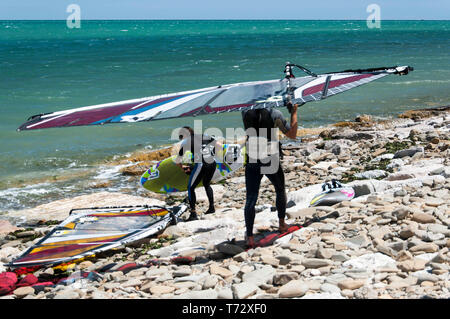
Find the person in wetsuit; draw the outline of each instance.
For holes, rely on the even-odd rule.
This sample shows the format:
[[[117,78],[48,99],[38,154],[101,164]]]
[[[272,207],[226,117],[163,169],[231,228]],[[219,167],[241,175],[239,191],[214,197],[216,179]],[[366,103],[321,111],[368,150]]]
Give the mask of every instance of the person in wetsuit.
[[[276,196],[276,205],[279,221],[279,229],[281,233],[287,231],[288,226],[285,222],[286,200],[285,181],[280,159],[281,154],[281,145],[276,134],[278,128],[283,134],[292,139],[296,138],[298,125],[297,118],[297,111],[298,105],[287,104],[290,115],[290,120],[289,124],[280,111],[275,109],[254,109],[242,112],[242,116],[247,137],[247,153],[245,169],[246,199],[244,211],[246,230],[247,244],[250,248],[255,246],[253,234],[253,228],[255,216],[255,207],[258,197],[259,190],[262,177],[266,175],[275,188]],[[270,146],[266,152],[261,152],[261,146],[265,144]]]
[[[179,137],[182,141],[178,155],[175,161],[177,165],[183,168],[185,172],[190,174],[187,188],[188,190],[188,199],[190,207],[190,215],[188,220],[197,220],[198,218],[195,208],[196,201],[195,187],[202,181],[208,198],[209,203],[209,207],[205,214],[211,214],[215,212],[213,191],[210,184],[216,169],[216,162],[214,157],[215,151],[215,146],[219,147],[222,145],[211,137],[205,134],[195,134],[192,128],[186,126],[181,129]],[[188,150],[192,153],[191,161],[193,162],[193,166],[191,169],[191,165],[183,165],[181,161],[184,155]]]

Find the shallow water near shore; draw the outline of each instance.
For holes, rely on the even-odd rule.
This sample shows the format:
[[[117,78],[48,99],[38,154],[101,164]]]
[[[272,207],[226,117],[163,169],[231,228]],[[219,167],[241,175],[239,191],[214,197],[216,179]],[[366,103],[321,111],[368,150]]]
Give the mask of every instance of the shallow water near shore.
[[[67,29],[65,21],[0,21],[0,106],[2,113],[0,120],[0,211],[30,207],[75,193],[87,192],[91,184],[99,180],[115,180],[110,188],[128,187],[128,179],[119,175],[117,170],[107,165],[114,157],[145,148],[156,148],[175,142],[169,140],[172,130],[180,126],[193,124],[193,118],[142,123],[56,129],[19,133],[14,130],[31,115],[77,107],[229,83],[281,78],[285,61],[298,63],[316,72],[329,72],[347,69],[399,65],[412,65],[416,70],[406,77],[388,77],[319,103],[308,103],[300,109],[300,126],[315,127],[352,119],[359,114],[370,114],[382,117],[394,116],[404,110],[449,104],[450,62],[448,50],[450,46],[450,21],[384,21],[380,30],[368,29],[365,21],[83,21],[81,29]],[[240,113],[202,117],[204,129],[211,127],[241,127]]]

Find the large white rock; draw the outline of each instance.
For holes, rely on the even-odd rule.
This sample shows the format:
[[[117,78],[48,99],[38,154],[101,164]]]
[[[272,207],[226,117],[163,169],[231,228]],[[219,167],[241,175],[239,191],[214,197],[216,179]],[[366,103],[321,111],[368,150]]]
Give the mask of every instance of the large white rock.
[[[342,264],[344,268],[353,269],[369,272],[373,272],[379,269],[385,268],[392,269],[396,269],[396,261],[392,258],[388,256],[381,253],[368,253],[355,258],[351,259],[347,261]]]
[[[251,283],[257,286],[259,286],[263,284],[271,283],[273,279],[273,277],[276,273],[275,269],[270,266],[263,266],[263,267],[254,271],[244,274],[242,278],[243,282]]]
[[[92,194],[73,197],[55,201],[35,207],[35,208],[17,211],[11,211],[8,215],[18,218],[24,217],[29,220],[65,220],[69,215],[70,210],[76,208],[118,206],[151,205],[156,205],[165,206],[164,202],[146,197],[134,196],[120,193],[106,192],[101,192]]]
[[[392,193],[398,190],[404,186],[416,187],[421,187],[424,182],[434,181],[439,182],[445,182],[445,178],[441,175],[436,175],[432,176],[423,176],[416,178],[411,178],[399,180],[390,181],[386,180],[374,180],[374,179],[354,181],[346,185],[353,187],[355,191],[355,198],[358,202],[360,196],[362,196],[377,193]]]
[[[353,175],[358,178],[370,179],[374,179],[387,176],[387,172],[383,170],[369,170],[371,171],[366,171],[361,173],[357,173]]]
[[[278,293],[280,298],[289,298],[302,297],[309,290],[309,286],[304,282],[300,280],[293,280],[288,283],[284,285],[279,289]]]

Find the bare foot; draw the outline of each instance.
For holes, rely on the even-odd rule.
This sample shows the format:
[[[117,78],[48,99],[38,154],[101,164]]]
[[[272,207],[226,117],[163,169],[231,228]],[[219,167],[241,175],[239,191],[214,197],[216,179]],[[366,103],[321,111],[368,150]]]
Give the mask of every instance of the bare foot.
[[[255,248],[255,246],[254,237],[252,236],[248,236],[247,239],[247,246],[250,248]]]
[[[288,231],[289,226],[285,223],[284,219],[279,219],[279,229],[280,233],[284,233]]]

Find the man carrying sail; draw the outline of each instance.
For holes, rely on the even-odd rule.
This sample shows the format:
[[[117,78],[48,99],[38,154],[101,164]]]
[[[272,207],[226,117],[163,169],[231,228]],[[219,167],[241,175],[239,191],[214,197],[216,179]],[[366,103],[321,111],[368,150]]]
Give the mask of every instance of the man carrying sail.
[[[255,216],[255,207],[258,197],[259,190],[262,177],[266,175],[273,185],[276,193],[276,205],[279,221],[279,229],[281,233],[287,231],[288,226],[285,222],[286,200],[285,184],[284,173],[282,169],[280,160],[281,152],[281,145],[278,139],[278,129],[280,129],[284,135],[292,139],[296,138],[298,126],[297,117],[297,104],[288,103],[287,105],[290,115],[290,120],[289,124],[280,111],[272,108],[268,109],[264,108],[247,110],[242,112],[244,127],[246,131],[247,139],[246,145],[248,149],[245,168],[246,198],[246,202],[244,210],[246,229],[247,244],[250,248],[255,246],[253,232],[253,227]],[[264,146],[269,146],[267,152],[263,151]]]
[[[194,130],[188,126],[184,126],[179,133],[179,139],[182,141],[178,155],[175,161],[176,164],[190,174],[187,188],[188,190],[188,197],[190,208],[190,215],[188,219],[189,221],[198,219],[198,217],[195,209],[196,199],[195,189],[200,182],[203,183],[209,203],[209,207],[205,214],[211,214],[215,212],[213,191],[211,185],[210,185],[216,169],[216,161],[214,157],[216,147],[222,147],[222,144],[217,141],[213,138],[205,134],[194,134]],[[183,157],[187,151],[191,151],[191,161],[194,164],[191,170],[191,165],[183,165]]]

